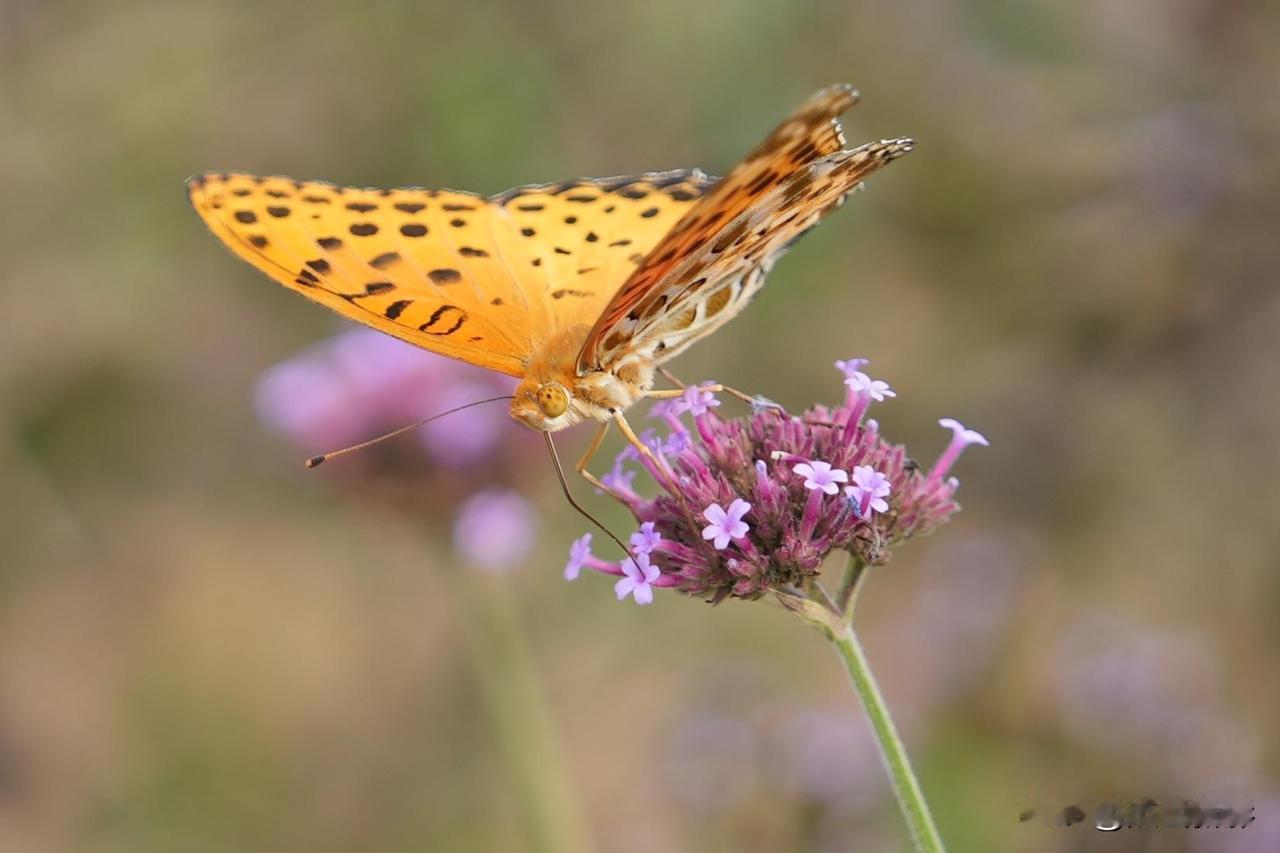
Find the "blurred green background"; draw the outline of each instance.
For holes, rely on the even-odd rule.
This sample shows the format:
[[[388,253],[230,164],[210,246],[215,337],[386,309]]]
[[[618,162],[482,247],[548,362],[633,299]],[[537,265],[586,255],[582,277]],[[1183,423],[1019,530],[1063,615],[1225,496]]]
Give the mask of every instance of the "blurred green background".
[[[1280,312],[1279,7],[1245,0],[794,2],[228,3],[4,0],[0,15],[0,705],[0,851],[368,851],[565,849],[574,842],[599,850],[903,850],[903,829],[838,664],[819,638],[772,603],[708,605],[665,592],[651,609],[617,605],[604,578],[560,579],[566,544],[581,531],[535,443],[500,474],[538,507],[542,533],[521,568],[497,575],[466,568],[449,543],[454,494],[411,440],[392,458],[402,501],[353,466],[304,472],[299,450],[255,418],[253,390],[262,371],[341,326],[230,256],[187,208],[181,181],[204,169],[239,169],[363,185],[435,184],[492,193],[522,182],[695,166],[720,175],[813,89],[852,81],[865,98],[845,119],[849,142],[909,134],[920,143],[778,265],[761,297],[740,319],[672,365],[682,377],[721,379],[797,407],[840,395],[833,359],[865,355],[900,396],[876,408],[885,432],[927,461],[945,444],[935,419],[952,415],[991,437],[959,463],[963,513],[934,537],[906,546],[869,580],[857,620],[946,835],[956,850],[1280,850],[1280,621],[1280,489]],[[1069,802],[1150,796],[1257,805],[1248,830],[1144,833],[1045,828],[1042,817]],[[580,489],[621,530],[624,515]]]

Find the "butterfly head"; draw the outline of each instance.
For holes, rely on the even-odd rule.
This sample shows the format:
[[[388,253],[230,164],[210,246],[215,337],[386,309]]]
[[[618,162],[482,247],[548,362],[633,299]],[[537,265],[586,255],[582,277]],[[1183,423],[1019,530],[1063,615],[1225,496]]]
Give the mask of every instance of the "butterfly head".
[[[574,366],[574,361],[586,329],[574,327],[557,333],[535,353],[528,366],[524,377],[515,390],[510,412],[513,418],[536,430],[547,432],[554,432],[580,422],[585,416],[590,417],[591,413],[584,411],[581,396],[575,393],[579,382]]]
[[[554,432],[586,420],[606,421],[617,411],[625,409],[638,400],[647,384],[642,378],[651,378],[652,369],[627,382],[610,371],[595,370],[578,373],[577,356],[589,327],[580,325],[562,331],[548,340],[531,359],[524,378],[515,390],[509,413],[513,418],[536,430]]]

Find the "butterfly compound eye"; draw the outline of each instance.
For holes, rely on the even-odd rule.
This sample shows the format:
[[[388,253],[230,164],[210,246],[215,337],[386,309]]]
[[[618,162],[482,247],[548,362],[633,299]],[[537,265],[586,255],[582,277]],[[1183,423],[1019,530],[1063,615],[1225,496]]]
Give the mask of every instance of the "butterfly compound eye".
[[[565,388],[558,384],[549,383],[539,386],[537,393],[539,406],[544,414],[550,418],[555,418],[565,413],[569,404],[569,396]]]

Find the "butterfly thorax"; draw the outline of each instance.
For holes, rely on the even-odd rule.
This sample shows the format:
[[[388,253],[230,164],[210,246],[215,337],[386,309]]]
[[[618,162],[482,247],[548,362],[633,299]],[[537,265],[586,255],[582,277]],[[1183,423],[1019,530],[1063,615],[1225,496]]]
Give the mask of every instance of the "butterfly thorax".
[[[617,411],[625,410],[641,398],[653,383],[653,363],[631,359],[618,371],[592,370],[580,372],[577,366],[579,353],[591,327],[582,323],[559,330],[536,350],[527,367],[524,377],[515,390],[510,412],[513,418],[535,430],[554,432],[588,419],[606,421]]]

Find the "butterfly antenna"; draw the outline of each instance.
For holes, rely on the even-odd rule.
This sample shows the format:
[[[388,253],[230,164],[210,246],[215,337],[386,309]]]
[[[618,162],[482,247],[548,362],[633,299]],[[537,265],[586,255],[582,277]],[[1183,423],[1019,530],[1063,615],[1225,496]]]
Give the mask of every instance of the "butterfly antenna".
[[[362,449],[420,427],[451,414],[473,407],[502,400],[514,399],[512,395],[504,395],[471,402],[421,420],[394,430],[385,434],[342,449],[311,457],[305,461],[305,467],[314,468],[335,457]]]
[[[543,435],[550,453],[558,479],[565,497],[574,509],[607,535],[611,539],[630,557],[631,553],[628,547],[610,530],[577,502],[569,488],[550,432],[543,431]]]

